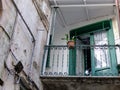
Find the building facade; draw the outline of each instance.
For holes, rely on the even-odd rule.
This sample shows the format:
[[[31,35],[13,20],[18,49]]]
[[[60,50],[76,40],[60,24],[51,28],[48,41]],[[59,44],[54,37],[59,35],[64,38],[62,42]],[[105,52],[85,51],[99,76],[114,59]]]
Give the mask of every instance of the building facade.
[[[74,1],[70,0],[66,1],[60,0],[14,0],[0,0],[0,90],[102,90],[119,90],[120,86],[120,80],[119,76],[120,70],[120,36],[119,25],[120,21],[119,6],[119,0],[103,0],[99,1],[91,0],[76,0]],[[67,45],[69,40],[73,40],[75,42],[75,46],[72,47]]]

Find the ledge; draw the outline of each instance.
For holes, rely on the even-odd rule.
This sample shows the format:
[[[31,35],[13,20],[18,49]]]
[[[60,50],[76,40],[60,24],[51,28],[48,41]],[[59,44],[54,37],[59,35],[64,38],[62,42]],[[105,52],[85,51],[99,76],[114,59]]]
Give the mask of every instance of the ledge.
[[[44,90],[107,90],[108,86],[110,89],[108,90],[119,90],[120,86],[120,77],[118,76],[62,76],[64,77],[60,76],[40,76],[41,81],[42,81],[44,86]]]

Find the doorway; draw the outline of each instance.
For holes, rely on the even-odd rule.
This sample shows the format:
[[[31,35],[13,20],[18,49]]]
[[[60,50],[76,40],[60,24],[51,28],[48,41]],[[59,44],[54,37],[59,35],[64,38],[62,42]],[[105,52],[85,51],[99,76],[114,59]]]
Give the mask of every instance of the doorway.
[[[94,48],[91,49],[90,47],[86,49],[83,49],[84,57],[84,64],[83,62],[84,66],[85,67],[83,67],[85,75],[100,76],[114,76],[118,75],[117,69],[116,66],[117,66],[115,48],[111,49],[107,48],[108,49],[102,49],[98,47],[98,49]],[[75,30],[73,30],[70,32],[70,36],[80,36],[80,39],[83,43],[83,45],[105,45],[103,44],[110,45],[114,45],[114,37],[113,33],[112,24],[111,25],[112,21],[110,20],[106,21],[104,21],[89,25],[79,28]],[[70,50],[70,53],[74,51],[74,54],[73,52],[74,56],[75,57],[69,57],[72,58],[69,62],[72,63],[73,61],[76,62],[76,52],[77,50],[73,49],[75,50]],[[75,74],[76,69],[75,69],[76,67],[74,63],[73,67],[70,63],[71,66],[70,67],[69,72],[73,72],[71,71],[70,70],[72,70],[73,68],[74,67],[74,73],[72,74]],[[73,56],[73,55],[69,55],[72,56]],[[85,36],[82,36],[83,35]]]
[[[90,43],[90,34],[84,34],[86,35],[81,35],[77,36],[77,38],[79,41],[77,42],[82,42],[78,45],[82,45],[80,44],[84,45],[88,45],[88,47],[86,47],[82,48],[81,52],[83,52],[83,59],[84,57],[83,61],[84,65],[83,64],[84,68],[84,72],[83,72],[85,76],[87,76],[91,75],[91,48],[89,47]],[[79,54],[80,54],[80,53],[79,52]]]
[[[85,73],[83,73],[87,76],[91,74],[91,51],[90,47],[86,47],[88,48],[83,49],[84,57],[84,67]],[[90,45],[90,37],[88,37],[81,40],[84,42],[84,45]]]

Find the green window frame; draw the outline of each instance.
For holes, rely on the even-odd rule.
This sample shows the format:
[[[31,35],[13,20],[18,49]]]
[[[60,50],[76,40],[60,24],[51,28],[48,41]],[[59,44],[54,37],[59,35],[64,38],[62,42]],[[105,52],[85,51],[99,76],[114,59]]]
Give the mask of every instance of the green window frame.
[[[113,45],[115,44],[114,39],[114,37],[112,25],[112,20],[110,19],[111,20],[106,20],[99,22],[88,25],[78,28],[74,29],[70,31],[70,37],[77,36],[77,35],[81,35],[89,33],[89,34],[103,30],[108,30],[107,37],[108,35],[108,41],[109,41],[108,43]],[[73,50],[69,50],[69,75],[76,75],[76,49],[71,49]],[[118,74],[116,70],[117,61],[115,51],[115,49],[113,49],[111,50],[113,51],[109,50],[111,55],[112,55],[112,60],[111,60],[113,64],[112,63],[113,67],[112,65],[112,71],[115,71],[113,72],[116,76]],[[94,42],[93,43],[94,39],[93,41],[94,38],[92,34],[91,36],[91,40],[90,38],[91,46]],[[93,67],[92,68],[92,72],[93,70],[92,75],[94,75],[94,71],[95,71]],[[93,59],[91,63],[92,65],[90,66],[94,66]],[[92,54],[94,54],[94,51],[91,51]],[[91,57],[92,59],[94,55],[91,55]],[[113,60],[114,59],[116,60]]]

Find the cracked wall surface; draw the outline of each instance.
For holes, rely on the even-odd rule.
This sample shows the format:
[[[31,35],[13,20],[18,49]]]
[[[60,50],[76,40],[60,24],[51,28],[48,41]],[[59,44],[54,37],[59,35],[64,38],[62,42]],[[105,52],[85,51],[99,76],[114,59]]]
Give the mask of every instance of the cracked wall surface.
[[[33,90],[42,90],[42,85],[39,78],[41,66],[42,64],[42,59],[44,46],[46,43],[47,36],[49,27],[49,24],[51,12],[48,1],[46,0],[0,0],[0,46],[0,61],[1,59],[0,66],[0,78],[4,83],[1,87],[0,85],[0,90],[20,90],[20,84],[19,78],[24,78],[23,83],[27,83],[28,84],[30,89]],[[24,68],[23,69],[18,75],[18,76],[15,75],[16,73],[14,69],[15,65],[20,61],[21,61],[23,65]],[[43,1],[45,4],[44,9],[42,9],[43,7]],[[45,12],[46,8],[48,12]],[[38,5],[35,4],[37,3]],[[38,6],[39,4],[39,8]]]

